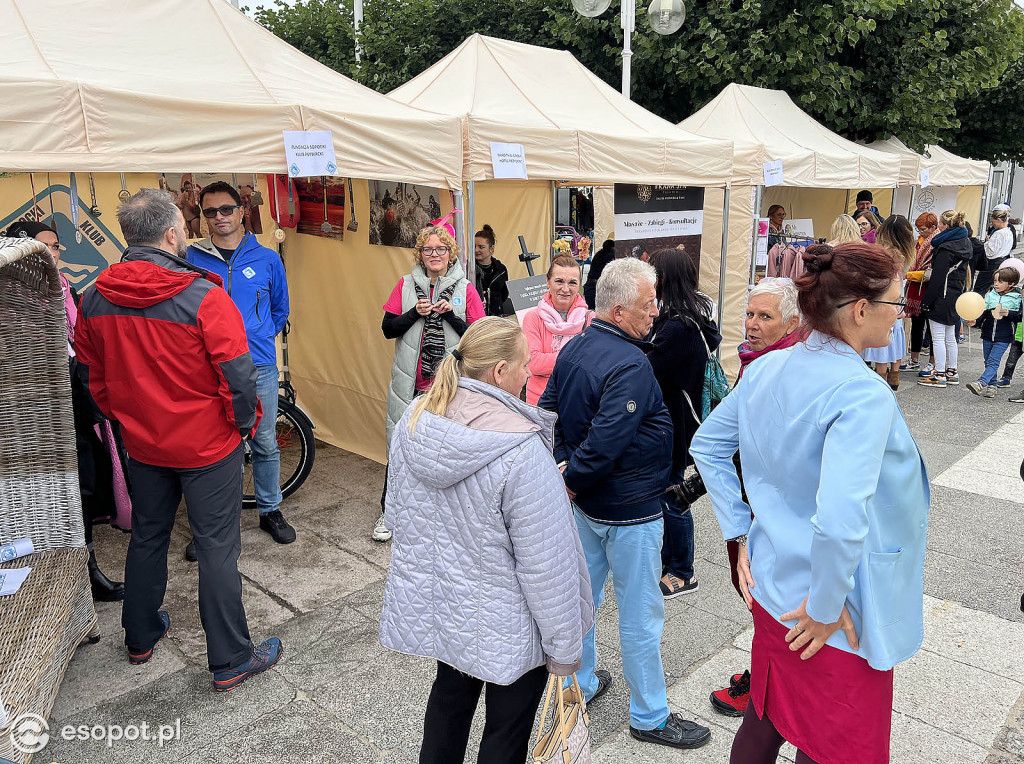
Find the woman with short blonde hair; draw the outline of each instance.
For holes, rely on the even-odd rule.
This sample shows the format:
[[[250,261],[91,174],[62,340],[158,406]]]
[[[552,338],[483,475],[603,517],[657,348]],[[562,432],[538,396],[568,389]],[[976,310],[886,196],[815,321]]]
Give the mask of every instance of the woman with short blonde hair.
[[[828,242],[834,246],[838,244],[859,241],[861,240],[861,232],[859,226],[852,216],[846,214],[842,214],[836,218],[832,225]]]
[[[480,692],[486,687],[485,724],[477,761],[486,764],[517,764],[526,760],[534,717],[549,674],[569,677],[581,664],[584,636],[595,622],[590,579],[566,489],[551,452],[555,415],[522,402],[518,396],[530,374],[527,341],[515,321],[491,316],[476,322],[438,366],[433,387],[410,407],[394,431],[390,452],[392,471],[385,504],[388,524],[394,534],[380,625],[380,643],[395,651],[436,660],[437,672],[426,706],[420,764],[463,762]]]

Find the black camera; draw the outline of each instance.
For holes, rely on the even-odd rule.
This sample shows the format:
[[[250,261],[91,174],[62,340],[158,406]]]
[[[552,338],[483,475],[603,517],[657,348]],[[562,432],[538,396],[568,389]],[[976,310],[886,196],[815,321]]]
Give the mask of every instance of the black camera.
[[[707,493],[707,489],[699,473],[695,472],[692,475],[686,478],[678,484],[670,487],[669,491],[673,494],[680,505],[687,508]]]

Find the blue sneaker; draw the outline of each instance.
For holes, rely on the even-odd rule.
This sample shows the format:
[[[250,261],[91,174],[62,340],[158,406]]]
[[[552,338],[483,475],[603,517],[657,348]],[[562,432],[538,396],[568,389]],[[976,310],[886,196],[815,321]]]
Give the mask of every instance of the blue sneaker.
[[[138,650],[128,647],[129,660],[132,665],[141,665],[147,663],[151,660],[155,644],[147,650]],[[164,630],[156,642],[158,642],[165,637],[169,633],[170,625],[170,620],[169,615],[166,611],[160,610],[158,614],[164,626]]]
[[[929,363],[920,369],[918,376],[922,378],[928,378],[932,377],[934,370],[934,364]]]
[[[1002,377],[996,381],[995,386],[999,388],[1008,388],[1012,385],[1011,379],[1006,377]]]
[[[260,645],[253,648],[253,654],[247,662],[234,669],[215,672],[213,679],[213,686],[216,692],[225,692],[234,689],[249,678],[265,671],[276,665],[284,654],[283,646],[279,638],[270,638]]]

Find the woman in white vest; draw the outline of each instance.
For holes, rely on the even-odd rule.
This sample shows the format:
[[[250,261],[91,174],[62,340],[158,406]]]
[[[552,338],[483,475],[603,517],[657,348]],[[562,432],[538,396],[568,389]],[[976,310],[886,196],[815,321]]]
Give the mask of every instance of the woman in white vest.
[[[429,390],[441,360],[456,347],[469,325],[486,315],[481,298],[465,276],[464,269],[458,260],[459,248],[448,226],[430,226],[423,229],[416,240],[413,271],[398,282],[384,306],[382,329],[385,338],[397,340],[387,403],[386,435],[389,448],[393,430],[414,397]],[[384,542],[391,540],[391,531],[384,523],[382,494],[382,512],[374,527],[372,539]]]

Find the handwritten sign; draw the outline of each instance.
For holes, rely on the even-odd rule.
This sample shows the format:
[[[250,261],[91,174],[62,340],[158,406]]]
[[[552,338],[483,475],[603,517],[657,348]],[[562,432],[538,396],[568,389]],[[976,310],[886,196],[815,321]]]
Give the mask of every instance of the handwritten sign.
[[[764,186],[769,187],[783,185],[784,180],[783,169],[783,164],[782,159],[764,163],[763,167],[764,179]]]
[[[922,188],[930,186],[930,168],[926,167],[921,169],[920,174],[920,185]]]
[[[520,144],[491,142],[490,147],[494,179],[528,179],[524,145]]]
[[[333,176],[338,170],[331,131],[283,131],[289,177]]]

